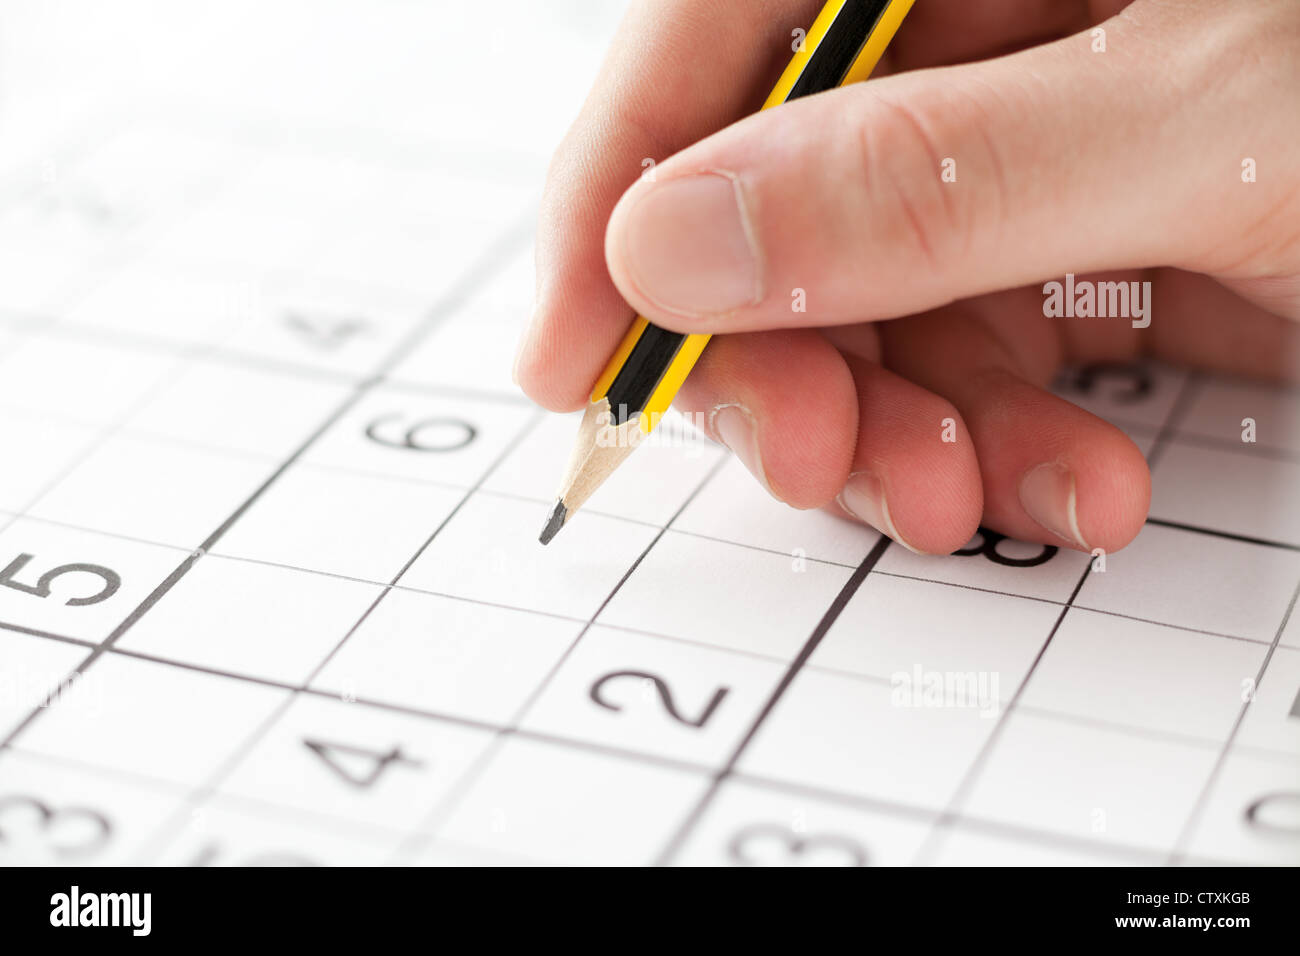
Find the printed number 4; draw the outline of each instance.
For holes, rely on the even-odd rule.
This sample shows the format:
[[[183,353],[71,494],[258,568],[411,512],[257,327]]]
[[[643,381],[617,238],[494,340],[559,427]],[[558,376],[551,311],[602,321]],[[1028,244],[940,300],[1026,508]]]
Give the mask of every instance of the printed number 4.
[[[25,584],[15,580],[15,576],[33,559],[34,555],[24,553],[15,558],[7,567],[0,571],[0,585],[44,598],[52,596],[52,582],[63,574],[84,573],[94,575],[102,579],[103,587],[97,592],[89,596],[69,598],[65,603],[69,606],[81,606],[95,604],[108,599],[120,588],[121,580],[117,573],[103,566],[84,563],[75,563],[58,566],[40,575],[35,585]]]
[[[413,767],[422,767],[421,762],[413,759],[402,753],[400,747],[394,746],[389,751],[383,752],[363,747],[312,739],[304,739],[303,744],[320,758],[332,771],[349,784],[362,789],[372,786],[387,767],[393,764],[402,764]],[[346,765],[343,758],[351,758]],[[363,771],[359,764],[367,764]]]

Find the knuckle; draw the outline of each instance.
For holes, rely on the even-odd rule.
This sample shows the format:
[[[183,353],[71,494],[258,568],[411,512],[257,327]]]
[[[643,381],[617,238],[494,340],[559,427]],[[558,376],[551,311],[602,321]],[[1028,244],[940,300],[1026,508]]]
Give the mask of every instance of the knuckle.
[[[985,236],[1002,205],[1004,168],[989,137],[980,132],[987,123],[982,106],[972,97],[941,90],[930,84],[906,83],[883,92],[866,89],[856,138],[861,172],[877,221],[872,223],[878,234],[918,257],[923,264],[938,269],[966,253],[975,233],[976,222]]]

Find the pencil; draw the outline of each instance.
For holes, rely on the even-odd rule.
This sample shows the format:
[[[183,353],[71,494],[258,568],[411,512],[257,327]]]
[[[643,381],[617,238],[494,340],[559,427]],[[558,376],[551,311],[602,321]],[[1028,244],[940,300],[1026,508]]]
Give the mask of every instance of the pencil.
[[[553,508],[539,537],[546,545],[657,424],[710,340],[708,334],[685,334],[666,331],[638,315],[595,384]],[[761,109],[868,78],[912,5],[913,0],[828,0]]]

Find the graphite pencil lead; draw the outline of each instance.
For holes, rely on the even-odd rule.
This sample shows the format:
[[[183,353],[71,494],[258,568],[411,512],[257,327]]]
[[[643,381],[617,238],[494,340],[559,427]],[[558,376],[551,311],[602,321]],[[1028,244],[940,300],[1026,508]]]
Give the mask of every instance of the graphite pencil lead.
[[[557,500],[539,537],[539,541],[544,545],[549,544],[550,542],[564,525],[568,516],[568,512],[562,500]]]
[[[564,524],[573,516],[644,437],[636,418],[616,424],[612,422],[609,403],[605,398],[590,404],[583,417],[564,477],[557,493],[557,503],[540,538],[543,544],[549,542]]]

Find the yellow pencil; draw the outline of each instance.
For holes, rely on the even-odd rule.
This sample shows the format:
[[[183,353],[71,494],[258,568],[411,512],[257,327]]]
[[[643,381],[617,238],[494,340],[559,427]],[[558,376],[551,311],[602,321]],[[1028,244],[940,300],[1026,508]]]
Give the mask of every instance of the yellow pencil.
[[[709,341],[710,335],[671,333],[638,316],[595,384],[556,502],[539,539],[546,545],[566,522],[658,423]],[[865,79],[870,75],[915,0],[830,0],[824,6],[762,108],[766,109],[791,100]]]

